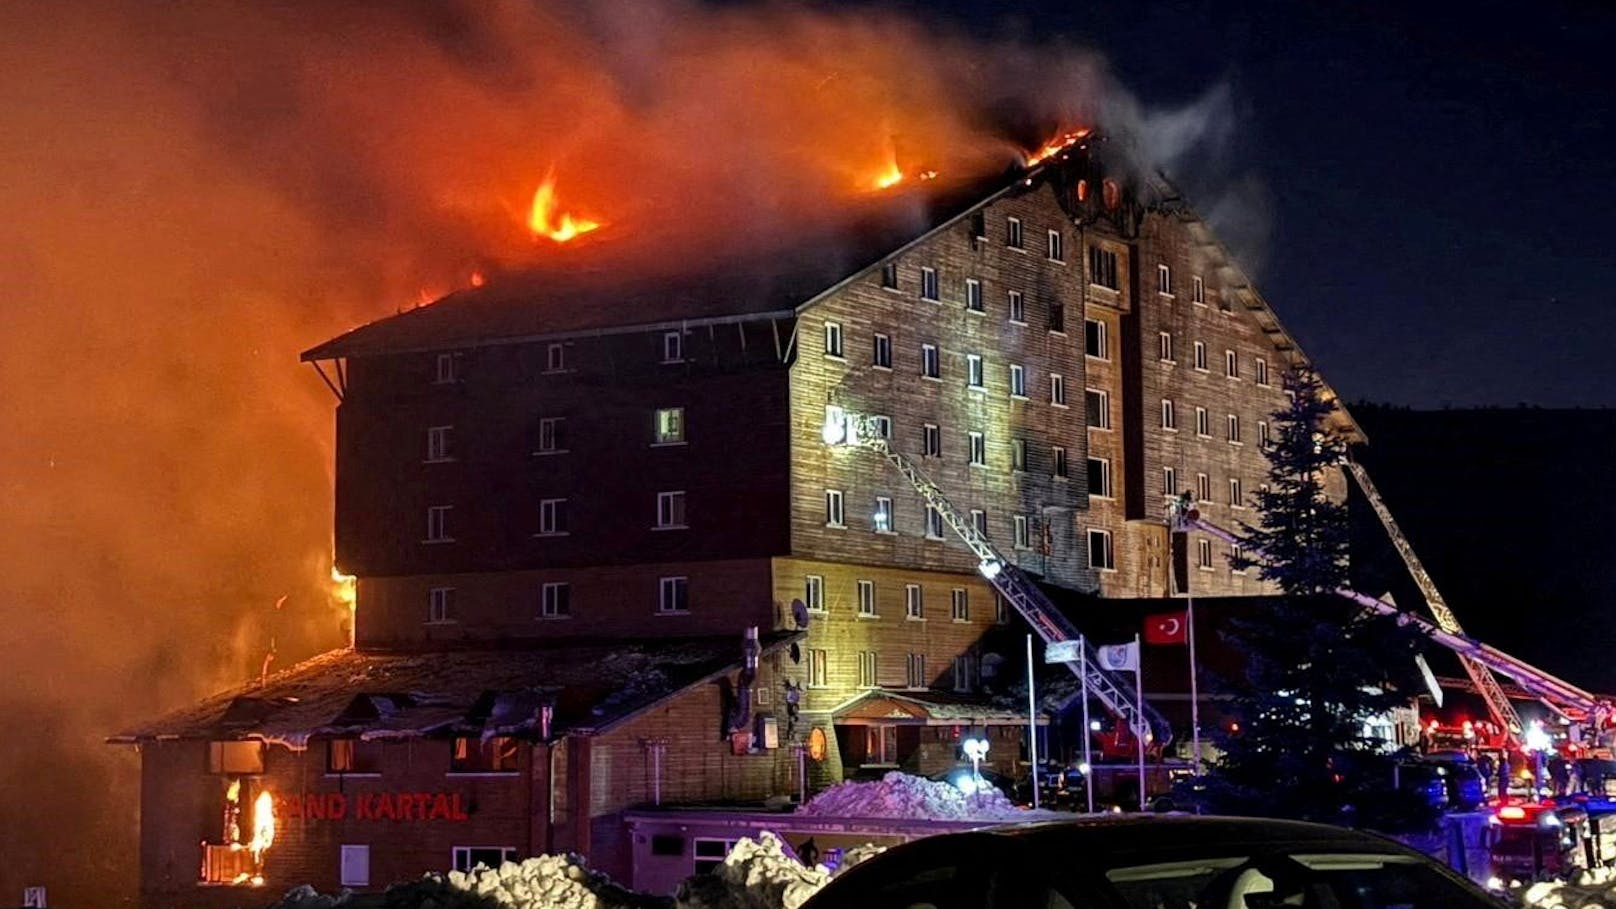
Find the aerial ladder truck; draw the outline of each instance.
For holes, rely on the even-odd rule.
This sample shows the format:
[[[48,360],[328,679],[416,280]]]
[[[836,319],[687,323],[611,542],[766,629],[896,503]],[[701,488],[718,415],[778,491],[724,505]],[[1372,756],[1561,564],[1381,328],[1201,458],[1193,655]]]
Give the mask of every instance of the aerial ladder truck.
[[[1166,745],[1172,734],[1166,719],[1147,703],[1137,705],[1127,686],[1103,666],[1096,651],[1029,576],[1002,555],[976,526],[957,511],[940,488],[910,460],[890,446],[875,418],[832,405],[828,407],[823,433],[827,445],[857,447],[877,453],[892,465],[965,544],[978,561],[978,571],[1025,620],[1046,645],[1059,644],[1082,651],[1082,659],[1063,662],[1093,696],[1140,741]]]

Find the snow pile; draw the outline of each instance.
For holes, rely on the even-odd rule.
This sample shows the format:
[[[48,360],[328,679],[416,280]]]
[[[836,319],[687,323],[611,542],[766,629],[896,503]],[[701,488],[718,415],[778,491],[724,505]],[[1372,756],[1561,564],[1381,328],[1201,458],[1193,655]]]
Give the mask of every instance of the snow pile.
[[[782,842],[772,834],[763,832],[758,840],[740,839],[722,863],[711,874],[689,878],[681,887],[675,903],[679,909],[797,909],[829,881],[833,875],[822,865],[809,869],[788,853]]]
[[[669,899],[646,896],[625,890],[603,874],[590,870],[582,857],[573,854],[540,856],[519,862],[506,862],[495,868],[479,866],[468,872],[452,871],[445,874],[428,874],[419,880],[398,884],[388,888],[382,903],[400,909],[488,909],[495,906],[515,909],[670,909]],[[288,892],[275,909],[325,909],[348,905],[375,904],[373,895],[355,896],[347,892],[335,897],[321,895],[306,885]]]
[[[844,782],[824,790],[799,808],[799,813],[818,816],[934,820],[1023,821],[1063,816],[1054,812],[1026,810],[1015,805],[1001,792],[990,785],[968,797],[949,782],[934,781],[894,771],[876,782]]]
[[[1584,869],[1574,882],[1541,882],[1510,891],[1509,896],[1518,905],[1540,909],[1608,909],[1616,906],[1616,882],[1610,868]]]

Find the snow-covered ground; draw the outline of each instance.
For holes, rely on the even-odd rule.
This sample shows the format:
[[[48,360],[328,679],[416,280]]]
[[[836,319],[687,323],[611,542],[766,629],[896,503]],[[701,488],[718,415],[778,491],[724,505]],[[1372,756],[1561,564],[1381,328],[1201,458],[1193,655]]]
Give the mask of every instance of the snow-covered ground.
[[[1571,882],[1544,882],[1510,890],[1505,897],[1520,905],[1542,909],[1613,909],[1616,905],[1616,877],[1610,868],[1585,870],[1579,878]]]
[[[844,782],[822,791],[799,809],[800,814],[835,817],[860,817],[923,820],[978,820],[994,822],[1051,819],[1072,816],[1054,811],[1032,811],[1018,807],[997,789],[990,786],[969,796],[950,783],[930,780],[893,771],[880,780],[867,782]]]

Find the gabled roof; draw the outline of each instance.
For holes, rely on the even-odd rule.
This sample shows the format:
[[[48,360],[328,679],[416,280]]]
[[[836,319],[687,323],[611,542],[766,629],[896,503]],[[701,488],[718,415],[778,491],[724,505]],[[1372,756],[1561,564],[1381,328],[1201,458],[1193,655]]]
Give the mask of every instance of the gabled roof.
[[[443,735],[541,735],[545,708],[550,709],[550,735],[599,733],[666,699],[740,667],[743,641],[739,635],[696,639],[569,643],[524,650],[474,650],[420,653],[368,653],[342,649],[317,656],[252,685],[226,692],[109,738],[108,743],[127,744],[165,740],[262,740],[300,748],[318,737],[409,738]],[[787,645],[801,634],[772,634],[762,639],[764,653]]]

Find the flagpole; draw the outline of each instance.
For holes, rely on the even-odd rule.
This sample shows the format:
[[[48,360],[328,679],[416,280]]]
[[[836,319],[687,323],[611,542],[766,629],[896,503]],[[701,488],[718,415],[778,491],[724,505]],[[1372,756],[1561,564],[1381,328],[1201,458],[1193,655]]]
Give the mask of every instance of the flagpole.
[[[1200,776],[1202,772],[1202,753],[1200,741],[1199,717],[1198,679],[1195,644],[1195,627],[1193,613],[1193,595],[1186,595],[1186,633],[1189,660],[1192,733],[1193,765],[1195,775]]]
[[[1032,807],[1036,809],[1040,808],[1037,740],[1036,701],[1034,682],[1033,646],[1032,635],[1028,634],[1026,640],[1028,699],[1029,715],[1028,744],[1032,797]]]
[[[1093,767],[1091,757],[1091,744],[1092,730],[1090,724],[1089,693],[1086,659],[1087,642],[1080,634],[1079,643],[1080,680],[1082,691],[1082,710],[1083,772],[1087,801],[1087,812],[1092,814],[1094,810]]]
[[[1144,811],[1146,807],[1145,756],[1145,737],[1148,726],[1144,719],[1142,688],[1142,657],[1140,635],[1135,633],[1134,650],[1136,682],[1136,725],[1134,732],[1137,743],[1139,780],[1139,811]]]

